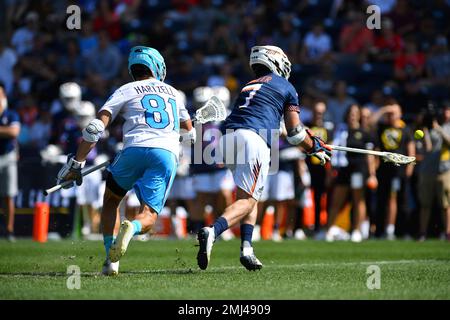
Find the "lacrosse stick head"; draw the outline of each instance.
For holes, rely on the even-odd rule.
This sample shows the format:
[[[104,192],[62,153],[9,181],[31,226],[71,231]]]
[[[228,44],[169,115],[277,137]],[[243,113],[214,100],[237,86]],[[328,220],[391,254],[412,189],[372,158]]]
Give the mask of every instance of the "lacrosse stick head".
[[[396,165],[396,166],[405,165],[412,163],[415,163],[416,158],[415,157],[407,156],[400,154],[395,153],[385,152],[382,158],[386,162],[390,162]]]
[[[216,96],[212,96],[201,108],[197,110],[195,115],[194,120],[199,122],[203,124],[208,122],[217,121],[223,121],[226,117],[226,109],[224,105],[220,99]]]

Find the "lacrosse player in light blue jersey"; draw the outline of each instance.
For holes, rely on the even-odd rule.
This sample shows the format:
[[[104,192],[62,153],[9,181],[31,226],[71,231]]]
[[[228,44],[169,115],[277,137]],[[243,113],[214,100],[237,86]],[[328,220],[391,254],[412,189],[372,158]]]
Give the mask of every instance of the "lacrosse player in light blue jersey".
[[[104,198],[104,203],[101,219],[106,257],[102,272],[106,275],[117,275],[119,268],[119,261],[126,251],[132,236],[149,232],[163,207],[176,174],[180,143],[180,126],[184,130],[181,138],[195,143],[196,137],[189,114],[178,91],[171,86],[163,82],[166,75],[166,67],[163,58],[156,49],[137,45],[131,49],[128,61],[129,72],[134,81],[126,84],[116,90],[100,110],[96,118],[82,131],[83,137],[75,156],[69,156],[68,161],[58,174],[58,182],[65,180],[74,180],[79,186],[82,182],[81,170],[84,166],[86,158],[109,124],[120,114],[125,120],[123,127],[123,139],[124,147],[109,167]],[[133,188],[141,204],[138,214],[133,221],[126,220],[121,223],[119,231],[117,221],[119,203],[127,192]]]

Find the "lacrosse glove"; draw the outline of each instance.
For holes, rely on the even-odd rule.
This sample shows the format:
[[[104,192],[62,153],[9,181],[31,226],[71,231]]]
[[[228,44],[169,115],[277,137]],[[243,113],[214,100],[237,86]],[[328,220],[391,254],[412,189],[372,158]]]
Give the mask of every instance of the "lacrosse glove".
[[[74,180],[79,187],[82,183],[82,177],[81,170],[85,165],[85,161],[80,162],[75,159],[73,154],[69,154],[68,157],[67,163],[62,167],[58,173],[57,178],[57,184],[61,184],[63,182],[67,180]],[[63,188],[67,189],[73,187],[75,183],[73,183]]]

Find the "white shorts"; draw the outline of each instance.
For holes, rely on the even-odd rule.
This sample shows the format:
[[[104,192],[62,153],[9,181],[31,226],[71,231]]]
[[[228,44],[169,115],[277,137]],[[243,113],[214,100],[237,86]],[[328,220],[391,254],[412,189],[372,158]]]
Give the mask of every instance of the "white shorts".
[[[226,165],[232,172],[235,184],[241,189],[251,195],[255,200],[259,200],[262,194],[267,179],[270,163],[270,149],[262,138],[256,133],[250,130],[244,129],[239,129],[231,133],[226,134],[220,138],[219,145],[219,149],[222,157]]]
[[[294,175],[292,171],[280,171],[273,175],[269,175],[263,192],[261,196],[260,201],[265,201],[269,200],[274,201],[280,201],[291,200],[295,198]]]
[[[193,183],[193,177],[187,176],[177,176],[174,181],[171,189],[168,196],[168,199],[175,200],[191,200],[195,198],[196,196]]]
[[[100,191],[102,180],[102,176],[101,171],[95,171],[83,177],[83,183],[79,186],[76,187],[77,205],[86,205],[88,204],[93,205],[98,203],[100,195]]]
[[[209,173],[203,173],[194,175],[193,180],[193,185],[196,192],[209,193],[217,193],[223,190],[231,191],[234,190],[235,186],[233,179],[233,176],[230,170],[226,169],[227,170],[222,170],[216,171]]]

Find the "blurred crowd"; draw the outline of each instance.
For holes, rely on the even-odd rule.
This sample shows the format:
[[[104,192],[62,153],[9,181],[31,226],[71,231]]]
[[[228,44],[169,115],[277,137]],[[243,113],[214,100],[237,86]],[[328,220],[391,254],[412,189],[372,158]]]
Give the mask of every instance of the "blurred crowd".
[[[336,152],[331,166],[322,168],[312,159],[292,158],[286,150],[282,170],[271,179],[266,201],[260,208],[261,213],[275,212],[274,229],[270,236],[277,240],[287,236],[305,237],[304,233],[329,240],[350,239],[356,241],[374,235],[382,237],[414,236],[423,239],[428,235],[449,234],[450,132],[450,67],[449,36],[450,2],[445,0],[354,0],[301,0],[297,1],[279,0],[103,0],[53,1],[7,0],[0,3],[1,32],[0,37],[0,79],[8,100],[8,108],[20,116],[21,130],[17,137],[20,162],[44,157],[50,146],[57,146],[62,154],[73,152],[80,137],[76,134],[84,121],[99,109],[113,91],[130,80],[126,60],[130,48],[137,44],[149,45],[163,53],[167,67],[167,82],[185,93],[188,106],[195,106],[195,89],[202,86],[227,88],[231,103],[243,85],[253,78],[248,63],[250,48],[257,44],[272,44],[283,48],[292,63],[291,81],[300,95],[302,121],[329,143],[403,153],[418,158],[415,166],[395,167],[371,158]],[[184,203],[188,200],[203,205],[190,227],[194,231],[203,223],[203,212],[218,211],[233,195],[225,182],[220,205],[208,199],[209,190],[200,190],[200,202],[194,192],[191,199],[182,199],[187,212],[197,211]],[[117,120],[95,152],[112,158],[120,148],[121,123]],[[66,9],[71,3],[81,7],[81,30],[68,30]],[[367,29],[367,7],[373,3],[380,7],[380,29]],[[68,110],[66,98],[71,98],[76,97],[90,103],[79,110]],[[354,217],[345,228],[339,218],[345,209]],[[425,131],[424,140],[413,139],[413,132],[417,129]],[[76,83],[79,89],[61,90],[61,84]],[[313,207],[312,221],[304,216]],[[195,178],[195,169],[190,169],[191,175]],[[261,214],[261,227],[265,217]],[[222,179],[230,178],[224,173]]]

